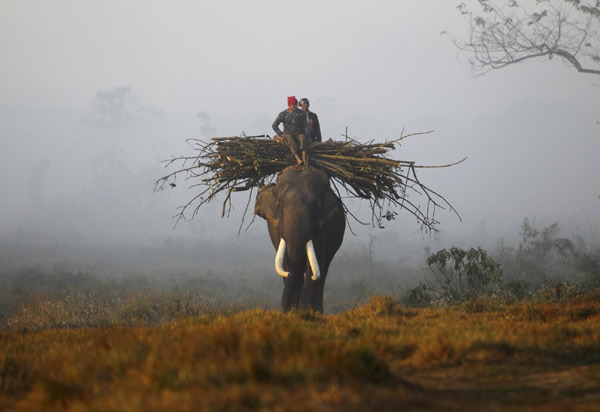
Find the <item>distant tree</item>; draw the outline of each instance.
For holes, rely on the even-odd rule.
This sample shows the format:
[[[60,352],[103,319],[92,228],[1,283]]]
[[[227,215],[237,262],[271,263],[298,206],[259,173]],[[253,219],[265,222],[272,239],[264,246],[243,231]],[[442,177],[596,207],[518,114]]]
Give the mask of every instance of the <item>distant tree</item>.
[[[548,59],[559,58],[579,72],[600,75],[600,0],[478,0],[479,9],[476,13],[462,3],[457,7],[468,23],[469,33],[464,40],[452,39],[456,46],[467,55],[473,69],[481,74],[531,59]]]
[[[528,218],[525,218],[522,224],[520,233],[522,237],[521,243],[519,244],[518,251],[521,254],[533,257],[537,261],[544,261],[549,255],[554,254],[558,256],[565,257],[573,256],[576,252],[574,243],[570,239],[562,237],[558,237],[559,232],[558,221],[549,226],[542,229],[537,229],[534,223],[530,223]]]
[[[46,157],[39,161],[31,171],[27,183],[27,187],[29,194],[29,198],[31,210],[35,215],[40,215],[43,210],[45,203],[43,197],[44,178],[50,165],[50,160]]]
[[[196,115],[200,122],[200,134],[202,138],[206,138],[213,137],[216,130],[211,124],[211,119],[207,112],[201,111]]]
[[[98,91],[95,98],[92,102],[95,114],[97,124],[103,127],[112,128],[116,128],[133,125],[140,120],[150,118],[156,116],[161,113],[151,106],[143,104],[137,96],[132,91],[129,87],[118,87],[110,90]]]
[[[552,280],[557,281],[562,279],[573,281],[583,277],[596,283],[600,281],[600,250],[596,247],[588,247],[582,238],[578,249],[574,242],[567,238],[559,236],[558,222],[541,229],[537,229],[534,223],[525,218],[521,227],[521,233],[522,238],[515,255],[516,267],[525,278],[535,281],[540,278],[545,281]]]

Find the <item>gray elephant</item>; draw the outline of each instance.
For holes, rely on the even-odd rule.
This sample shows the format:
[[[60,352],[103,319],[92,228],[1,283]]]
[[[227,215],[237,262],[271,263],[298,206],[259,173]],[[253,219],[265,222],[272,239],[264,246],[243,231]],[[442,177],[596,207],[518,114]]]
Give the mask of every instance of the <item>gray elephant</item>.
[[[277,252],[275,262],[276,272],[284,278],[284,289],[280,308],[285,312],[293,308],[310,309],[323,313],[323,294],[326,277],[331,261],[342,243],[346,224],[343,204],[331,189],[328,176],[319,170],[306,167],[292,166],[282,171],[275,184],[271,184],[261,187],[256,200],[255,213],[267,220],[270,237]]]

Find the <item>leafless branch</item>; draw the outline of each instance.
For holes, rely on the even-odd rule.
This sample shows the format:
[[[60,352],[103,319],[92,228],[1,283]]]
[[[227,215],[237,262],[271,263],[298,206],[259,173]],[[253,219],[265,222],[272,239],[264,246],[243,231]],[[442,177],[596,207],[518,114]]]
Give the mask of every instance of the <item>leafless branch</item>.
[[[461,3],[458,8],[467,21],[469,33],[465,40],[451,39],[458,49],[467,56],[474,72],[483,74],[490,70],[502,68],[528,60],[543,58],[551,59],[556,56],[581,73],[600,75],[600,0],[553,0],[537,1],[531,10],[514,0],[479,0],[481,12],[477,14]]]

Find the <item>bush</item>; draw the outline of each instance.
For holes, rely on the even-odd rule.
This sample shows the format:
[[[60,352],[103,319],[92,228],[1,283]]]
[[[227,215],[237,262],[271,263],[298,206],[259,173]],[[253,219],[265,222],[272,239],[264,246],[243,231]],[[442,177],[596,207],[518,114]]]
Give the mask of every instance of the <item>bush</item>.
[[[402,297],[401,302],[407,306],[414,307],[424,307],[431,306],[434,300],[434,292],[428,284],[421,282],[419,285],[411,289]]]
[[[519,301],[521,301],[530,296],[530,290],[529,292],[530,283],[522,279],[515,279],[517,280],[512,280],[506,283],[504,289],[513,296]]]
[[[478,247],[477,249],[471,248],[466,251],[456,247],[448,249],[443,249],[427,258],[426,262],[433,273],[443,299],[452,304],[466,301],[481,295],[486,295],[499,287],[502,282],[502,272],[500,268],[500,264],[490,257],[486,251]]]

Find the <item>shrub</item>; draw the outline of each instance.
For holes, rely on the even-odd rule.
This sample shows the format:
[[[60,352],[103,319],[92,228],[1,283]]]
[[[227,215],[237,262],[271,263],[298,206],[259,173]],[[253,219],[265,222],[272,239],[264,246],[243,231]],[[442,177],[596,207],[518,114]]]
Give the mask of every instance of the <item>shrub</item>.
[[[455,247],[448,249],[443,249],[428,257],[426,261],[434,276],[443,298],[450,303],[464,302],[477,296],[488,294],[502,283],[502,273],[499,263],[489,256],[487,252],[481,248],[465,250]]]
[[[418,286],[416,286],[408,291],[401,299],[402,303],[408,306],[413,307],[426,307],[432,305],[434,298],[434,292],[431,286],[426,283],[421,282]]]
[[[521,301],[530,296],[530,290],[529,292],[530,283],[522,279],[517,279],[509,281],[505,284],[504,289],[505,290],[519,301]]]

